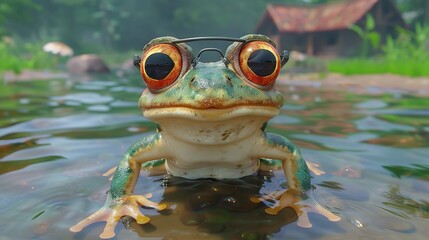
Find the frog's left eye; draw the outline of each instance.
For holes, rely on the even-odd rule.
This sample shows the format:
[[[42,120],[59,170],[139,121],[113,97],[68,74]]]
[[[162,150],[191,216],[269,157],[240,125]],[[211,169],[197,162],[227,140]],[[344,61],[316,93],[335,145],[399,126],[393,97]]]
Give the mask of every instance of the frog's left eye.
[[[170,85],[176,81],[180,75],[182,68],[183,63],[181,54],[179,50],[176,46],[169,44],[159,44],[147,49],[142,57],[140,68],[140,72],[150,91],[155,92],[160,90]]]
[[[273,46],[267,42],[259,41],[253,41],[248,43],[242,47],[239,56],[239,65],[242,72],[245,77],[253,83],[263,87],[270,86],[274,83],[279,74],[281,66],[281,62],[279,56],[277,52]]]

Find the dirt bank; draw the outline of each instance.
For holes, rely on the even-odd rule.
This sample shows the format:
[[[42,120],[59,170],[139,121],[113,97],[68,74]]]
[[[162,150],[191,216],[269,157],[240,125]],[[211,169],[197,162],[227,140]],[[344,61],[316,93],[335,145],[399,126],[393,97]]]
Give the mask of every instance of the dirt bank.
[[[356,93],[364,93],[379,94],[389,92],[415,95],[425,97],[429,97],[429,78],[414,78],[390,74],[364,75],[346,76],[338,74],[332,74],[322,75],[318,73],[311,74],[284,74],[279,77],[278,83],[283,84],[305,86],[343,90],[347,90]]]
[[[425,97],[429,97],[429,78],[414,78],[403,76],[388,74],[366,75],[345,76],[338,74],[328,74],[322,75],[318,73],[313,73],[309,74],[282,74],[277,81],[278,84],[283,84],[299,86],[306,86],[325,89],[330,89],[347,90],[355,93],[362,94],[368,93],[375,94],[381,94],[387,92],[402,94],[408,94]],[[9,72],[1,76],[5,82],[16,81],[26,81],[46,79],[69,78],[70,76],[66,73],[62,72],[40,71],[25,70],[20,74],[16,74]]]

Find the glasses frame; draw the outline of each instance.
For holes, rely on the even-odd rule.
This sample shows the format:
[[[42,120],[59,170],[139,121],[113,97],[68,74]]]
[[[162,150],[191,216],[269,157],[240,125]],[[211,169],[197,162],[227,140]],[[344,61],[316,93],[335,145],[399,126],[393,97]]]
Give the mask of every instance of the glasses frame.
[[[213,37],[210,36],[206,37],[196,37],[179,39],[173,40],[170,42],[164,42],[174,44],[191,42],[198,41],[222,41],[239,42],[244,43],[249,42],[254,40],[247,40],[239,38],[221,37]],[[220,49],[216,48],[202,48],[197,55],[197,57],[193,58],[191,64],[192,68],[196,67],[200,59],[200,57],[203,52],[210,51],[218,52],[221,56],[221,59],[227,67],[230,63],[230,60],[224,56],[223,52]],[[285,50],[283,50],[280,55],[281,67],[282,67],[288,62],[289,58],[289,51]],[[138,54],[135,54],[133,58],[133,63],[136,68],[140,70],[141,58]]]

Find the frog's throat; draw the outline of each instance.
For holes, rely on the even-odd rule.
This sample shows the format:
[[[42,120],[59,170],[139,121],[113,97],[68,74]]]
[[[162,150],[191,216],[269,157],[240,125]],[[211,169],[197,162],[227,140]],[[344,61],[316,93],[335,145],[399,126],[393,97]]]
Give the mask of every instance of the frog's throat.
[[[260,117],[269,119],[279,114],[279,108],[270,106],[239,106],[237,107],[228,108],[222,109],[196,109],[184,107],[172,107],[156,108],[148,109],[144,110],[143,115],[147,118],[152,120],[156,122],[157,120],[168,119],[181,118],[199,121],[218,121],[227,120],[233,118],[248,116],[251,117]]]

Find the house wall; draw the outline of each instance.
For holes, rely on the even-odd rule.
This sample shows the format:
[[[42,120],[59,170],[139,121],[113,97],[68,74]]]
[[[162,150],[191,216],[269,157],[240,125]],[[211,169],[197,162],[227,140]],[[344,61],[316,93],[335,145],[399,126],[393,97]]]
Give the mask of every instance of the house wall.
[[[360,46],[362,42],[362,41],[356,33],[351,30],[345,29],[347,30],[341,30],[341,37],[339,45],[338,54],[339,52],[338,56],[343,57],[354,56],[359,55],[360,50]]]
[[[290,51],[293,50],[298,51],[304,53],[306,53],[306,44],[308,39],[307,38],[307,34],[293,33],[287,32],[281,34],[281,43],[280,45],[282,49],[280,50],[286,50]]]
[[[280,36],[280,42],[278,50],[295,50],[310,55],[314,55],[327,58],[343,56],[349,56],[354,54],[358,54],[358,47],[361,41],[357,35],[350,30],[339,30],[335,31],[331,31],[297,34],[299,33],[282,33]],[[313,41],[313,45],[312,49],[309,47],[310,35],[312,35]],[[276,40],[279,39],[279,35],[276,35]],[[312,53],[308,52],[312,50]]]

